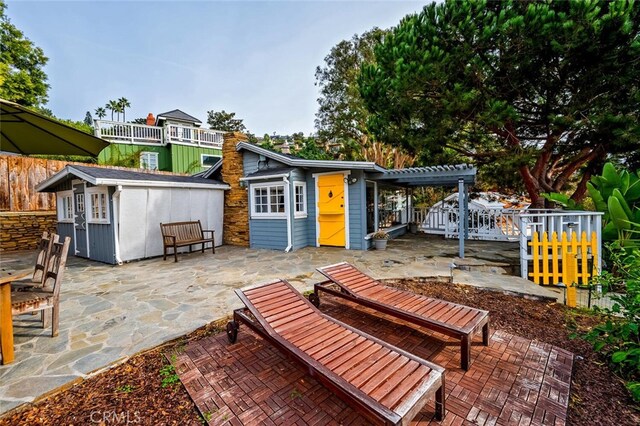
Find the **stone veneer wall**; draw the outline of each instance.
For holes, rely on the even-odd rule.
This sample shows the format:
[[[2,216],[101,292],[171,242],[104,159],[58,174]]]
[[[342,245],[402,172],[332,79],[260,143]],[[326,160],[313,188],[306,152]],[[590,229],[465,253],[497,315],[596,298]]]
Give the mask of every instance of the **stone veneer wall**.
[[[28,211],[26,212],[0,212],[0,251],[10,251],[35,249],[42,235],[43,231],[55,232],[57,223],[57,215],[55,211]]]
[[[230,185],[231,189],[225,191],[224,202],[223,236],[224,244],[249,247],[249,223],[248,194],[245,188],[240,187],[240,179],[243,175],[243,158],[241,153],[236,150],[236,144],[242,141],[247,141],[246,135],[238,132],[225,133],[222,151],[222,178],[224,182]]]

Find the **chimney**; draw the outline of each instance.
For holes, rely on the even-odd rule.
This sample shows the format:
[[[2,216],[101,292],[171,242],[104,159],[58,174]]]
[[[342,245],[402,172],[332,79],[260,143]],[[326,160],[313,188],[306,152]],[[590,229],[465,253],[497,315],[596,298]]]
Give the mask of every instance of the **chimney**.
[[[150,112],[147,117],[146,120],[146,125],[150,126],[154,126],[155,124],[156,119],[155,119],[154,115]]]

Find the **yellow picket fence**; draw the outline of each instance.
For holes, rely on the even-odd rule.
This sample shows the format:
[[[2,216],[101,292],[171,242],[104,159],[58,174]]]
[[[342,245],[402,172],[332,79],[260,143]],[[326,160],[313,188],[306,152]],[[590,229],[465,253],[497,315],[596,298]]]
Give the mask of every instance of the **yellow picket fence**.
[[[534,232],[531,240],[528,244],[531,248],[533,264],[533,271],[528,274],[535,283],[551,285],[563,283],[568,287],[579,285],[586,285],[592,275],[596,274],[598,270],[598,248],[597,235],[594,230],[588,240],[587,233],[583,231],[579,239],[575,232],[571,232],[571,239],[569,240],[566,232],[563,232],[560,241],[556,232],[551,233],[551,239],[545,231],[540,239],[538,232]]]

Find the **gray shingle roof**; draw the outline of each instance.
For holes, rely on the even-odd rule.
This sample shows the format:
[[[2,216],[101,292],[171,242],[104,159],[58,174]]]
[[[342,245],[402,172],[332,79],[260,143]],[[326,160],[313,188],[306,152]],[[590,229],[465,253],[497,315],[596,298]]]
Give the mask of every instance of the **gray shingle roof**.
[[[187,122],[194,123],[198,123],[202,124],[200,120],[178,109],[177,109],[163,113],[157,115],[157,119],[163,118],[166,119],[172,119]]]
[[[214,184],[224,184],[221,182],[200,177],[187,176],[140,172],[125,170],[86,166],[71,165],[70,168],[75,169],[95,178],[108,179],[145,181],[162,182],[176,182],[191,183]]]

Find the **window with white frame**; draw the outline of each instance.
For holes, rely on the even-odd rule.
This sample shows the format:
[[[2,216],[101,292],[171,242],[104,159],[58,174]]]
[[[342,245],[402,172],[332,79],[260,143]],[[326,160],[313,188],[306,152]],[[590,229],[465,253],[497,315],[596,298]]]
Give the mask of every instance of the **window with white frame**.
[[[285,197],[284,184],[255,184],[251,185],[252,203],[252,217],[263,218],[285,218]]]
[[[107,188],[87,188],[88,202],[88,223],[103,223],[107,224],[110,223],[109,209],[108,196],[108,192]]]
[[[158,160],[159,154],[156,152],[140,152],[140,167],[143,169],[154,170],[158,170]]]
[[[214,165],[219,161],[221,157],[219,156],[207,154],[201,154],[201,166],[207,168],[208,168]]]
[[[62,191],[57,193],[57,208],[58,222],[65,222],[69,223],[74,221],[73,202],[73,191]]]
[[[84,193],[77,193],[75,196],[75,203],[76,201],[75,209],[79,212],[84,212],[85,207],[84,204]]]
[[[303,182],[296,182],[294,185],[294,201],[295,207],[294,211],[295,213],[295,217],[307,217],[306,204],[306,184]]]

